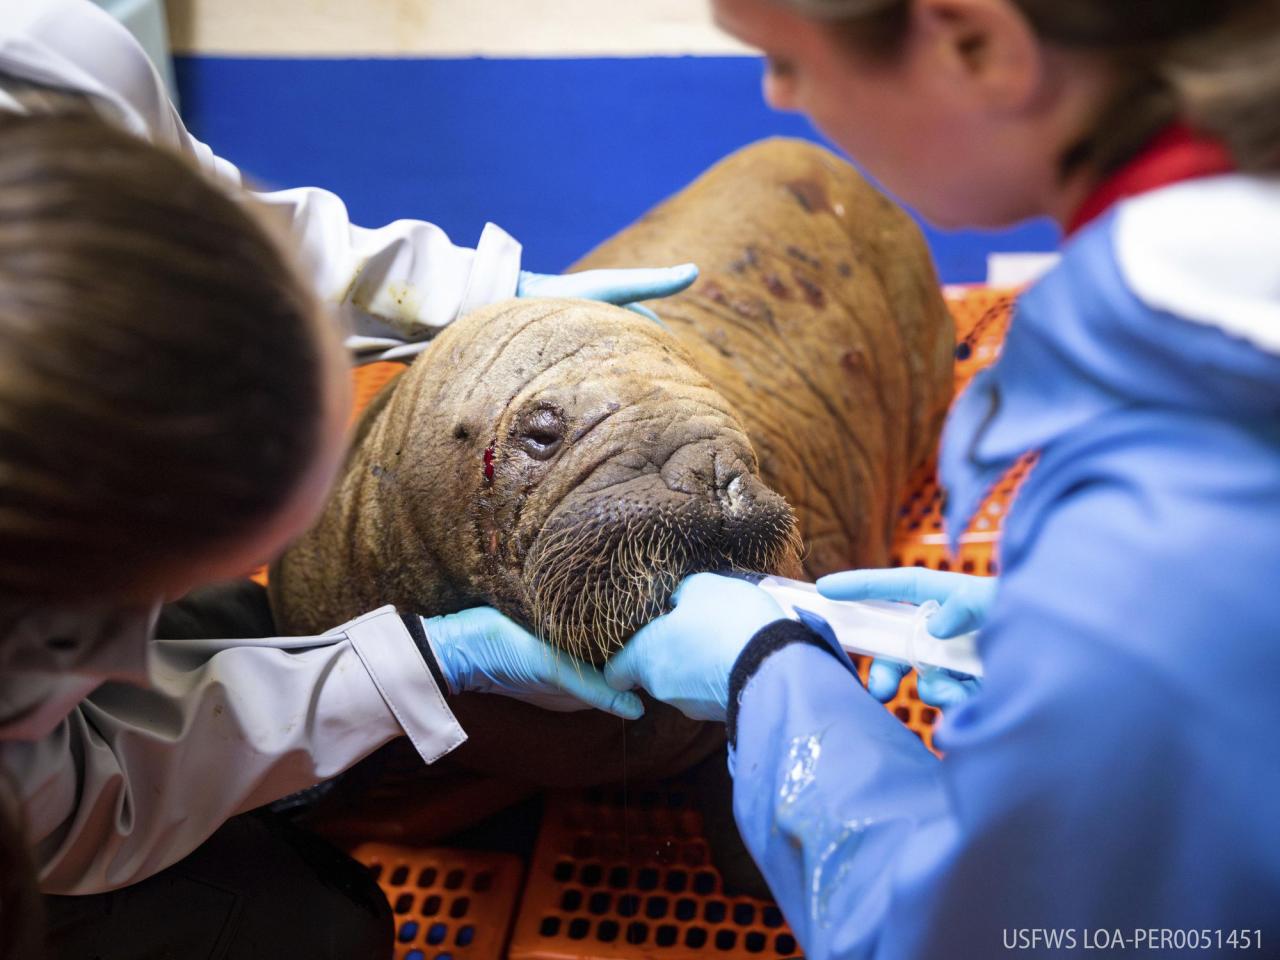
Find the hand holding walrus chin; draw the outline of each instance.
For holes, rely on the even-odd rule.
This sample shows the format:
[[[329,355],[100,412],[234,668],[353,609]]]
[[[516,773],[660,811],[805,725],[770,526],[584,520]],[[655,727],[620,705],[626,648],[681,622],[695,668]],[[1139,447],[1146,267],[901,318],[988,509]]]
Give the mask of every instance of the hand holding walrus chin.
[[[609,687],[600,671],[549,647],[493,608],[483,607],[423,620],[426,637],[451,693],[484,693],[504,695],[547,710],[566,712],[595,708],[632,721],[643,715],[644,708],[636,694],[619,692]]]

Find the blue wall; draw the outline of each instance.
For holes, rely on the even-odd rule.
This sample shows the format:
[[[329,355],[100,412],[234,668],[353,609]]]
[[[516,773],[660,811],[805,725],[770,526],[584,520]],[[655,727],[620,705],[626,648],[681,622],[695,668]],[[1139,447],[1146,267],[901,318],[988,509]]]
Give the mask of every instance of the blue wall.
[[[759,98],[760,62],[753,58],[703,57],[577,60],[404,59],[342,60],[187,57],[175,62],[183,112],[192,131],[267,187],[322,185],[346,199],[354,221],[372,227],[402,217],[424,218],[443,226],[457,243],[474,244],[485,221],[494,220],[523,242],[527,269],[556,272],[739,146],[776,133],[820,140],[803,119],[768,111]],[[1058,235],[1051,223],[1037,222],[1005,233],[928,231],[944,282],[984,280],[988,252],[1053,250]]]

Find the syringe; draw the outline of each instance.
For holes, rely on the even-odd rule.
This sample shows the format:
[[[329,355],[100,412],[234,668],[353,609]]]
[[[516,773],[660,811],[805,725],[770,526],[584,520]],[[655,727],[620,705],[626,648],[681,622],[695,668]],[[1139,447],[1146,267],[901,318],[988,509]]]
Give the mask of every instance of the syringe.
[[[745,575],[734,573],[766,590],[779,604],[788,617],[798,619],[797,608],[816,615],[827,622],[842,648],[850,654],[893,660],[924,670],[945,669],[976,677],[983,676],[983,667],[976,650],[976,631],[948,639],[938,639],[928,632],[925,625],[928,618],[939,606],[933,600],[919,606],[885,601],[839,601],[822,597],[814,584],[770,575]]]

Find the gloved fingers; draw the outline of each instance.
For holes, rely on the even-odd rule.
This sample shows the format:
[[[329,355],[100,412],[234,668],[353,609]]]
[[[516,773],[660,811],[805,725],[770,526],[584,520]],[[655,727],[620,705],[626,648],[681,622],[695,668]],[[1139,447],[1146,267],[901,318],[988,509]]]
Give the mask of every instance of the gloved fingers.
[[[918,677],[917,690],[922,701],[938,708],[945,709],[963,702],[975,694],[981,687],[981,681],[945,670],[925,671]]]
[[[589,291],[578,295],[619,305],[641,301],[664,298],[678,293],[692,285],[698,277],[698,269],[695,264],[690,263],[671,267],[589,271],[569,276],[591,278],[589,282],[584,279],[585,289]]]
[[[919,567],[902,567],[898,568],[853,570],[820,577],[816,585],[820,594],[834,600],[884,600],[904,602],[920,605],[932,599],[942,604],[959,586],[965,575]]]
[[[907,664],[886,660],[877,659],[872,661],[868,677],[867,686],[868,692],[880,702],[886,703],[893,699],[899,689],[903,678],[910,668]]]
[[[667,632],[673,614],[666,614],[656,618],[637,631],[624,646],[605,663],[603,671],[604,681],[611,689],[621,691],[643,688],[653,693],[648,684],[650,680],[650,670],[656,650],[662,646],[662,639]]]
[[[940,639],[953,638],[977,629],[985,618],[985,609],[975,608],[968,598],[958,595],[954,595],[942,603],[941,607],[926,620],[926,627],[929,633]]]
[[[693,598],[705,591],[713,589],[713,580],[717,575],[708,573],[695,573],[687,576],[678,583],[668,600],[668,607],[672,612],[683,602],[686,597]],[[636,634],[636,637],[646,632],[648,625]],[[663,618],[656,618],[651,624],[656,622]]]
[[[522,273],[517,290],[517,296],[550,296],[587,299],[619,305],[665,297],[677,293],[691,285],[698,276],[697,266],[691,264],[667,268],[612,269],[592,270],[558,276]]]
[[[756,585],[738,578],[711,572],[700,572],[688,575],[679,583],[671,596],[669,605],[674,608],[689,600],[706,599],[714,602],[723,603],[726,597],[752,597],[759,596],[768,597],[768,594]]]
[[[627,303],[625,308],[656,323],[665,328],[666,324],[662,321],[656,312],[640,303]]]
[[[560,713],[571,712],[579,712],[591,709],[590,705],[570,694],[554,691],[524,691],[517,694],[512,694],[512,698],[548,711]]]
[[[948,639],[980,628],[987,617],[988,609],[993,599],[996,582],[994,578],[982,578],[970,577],[949,595],[941,606],[927,621],[927,628],[930,634],[941,639]]]
[[[594,667],[572,659],[557,651],[552,667],[553,675],[549,680],[560,688],[560,692],[540,696],[549,710],[568,711],[591,707],[625,719],[637,719],[645,712],[640,698],[632,692],[613,688],[606,681],[605,675]]]

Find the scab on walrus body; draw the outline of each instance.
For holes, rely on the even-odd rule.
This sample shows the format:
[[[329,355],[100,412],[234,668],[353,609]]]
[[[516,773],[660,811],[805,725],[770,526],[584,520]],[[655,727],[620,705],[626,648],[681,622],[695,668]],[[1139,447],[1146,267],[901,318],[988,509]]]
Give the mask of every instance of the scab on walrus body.
[[[559,645],[597,662],[666,605],[672,588],[689,571],[734,567],[810,575],[886,561],[893,508],[909,470],[931,450],[950,393],[953,332],[923,241],[913,223],[832,154],[801,142],[768,141],[731,157],[584,260],[580,267],[698,262],[704,273],[690,292],[656,303],[666,329],[626,310],[583,301],[519,300],[484,308],[452,324],[365,412],[344,475],[320,522],[271,571],[272,606],[282,631],[321,631],[385,603],[429,616],[489,603]],[[606,716],[554,715],[502,698],[461,697],[454,705],[472,739],[457,755],[474,768],[506,772],[514,761],[524,777],[566,785],[618,776],[617,723]],[[652,707],[629,754],[632,776],[675,772],[712,748],[720,734]]]
[[[810,579],[842,569],[887,565],[896,508],[909,472],[933,451],[953,390],[954,324],[943,300],[927,247],[915,223],[846,163],[820,147],[792,140],[769,140],[740,151],[579,262],[573,269],[695,261],[702,278],[686,293],[652,304],[745,425],[766,485],[784,496],[796,513],[804,549],[804,570]]]

